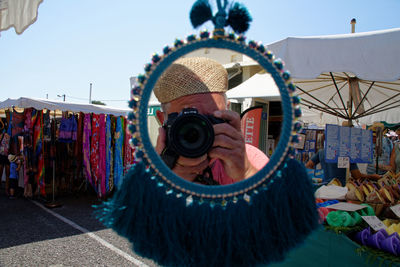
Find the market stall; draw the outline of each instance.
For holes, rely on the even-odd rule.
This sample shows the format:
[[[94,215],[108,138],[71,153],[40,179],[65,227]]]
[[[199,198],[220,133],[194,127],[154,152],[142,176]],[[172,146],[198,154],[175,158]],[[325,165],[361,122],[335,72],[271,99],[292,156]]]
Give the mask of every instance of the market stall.
[[[59,193],[69,193],[81,190],[91,190],[102,198],[110,194],[133,162],[133,151],[129,144],[130,135],[126,118],[129,109],[121,109],[98,105],[77,103],[72,103],[22,97],[18,99],[8,99],[0,103],[0,109],[3,115],[1,119],[4,124],[2,135],[8,136],[9,142],[7,154],[18,155],[24,167],[20,169],[19,184],[24,190],[24,197],[31,197],[37,194],[46,197],[55,190]],[[9,184],[6,180],[6,189]]]

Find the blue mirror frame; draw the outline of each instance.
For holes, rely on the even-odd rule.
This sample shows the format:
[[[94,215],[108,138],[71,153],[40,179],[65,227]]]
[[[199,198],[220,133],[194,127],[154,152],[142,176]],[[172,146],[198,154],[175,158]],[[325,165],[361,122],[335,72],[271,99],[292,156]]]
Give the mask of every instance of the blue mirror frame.
[[[290,80],[290,73],[284,70],[283,61],[274,58],[273,54],[262,45],[254,41],[246,42],[244,37],[231,34],[209,37],[209,32],[202,32],[199,37],[190,34],[185,41],[177,39],[173,47],[164,47],[164,55],[160,56],[156,54],[153,55],[152,62],[145,66],[146,74],[137,76],[138,86],[132,89],[129,105],[134,110],[129,115],[130,123],[129,128],[134,136],[130,144],[135,147],[137,160],[146,164],[148,171],[152,173],[151,179],[155,180],[156,186],[165,186],[167,194],[175,193],[178,197],[185,195],[201,201],[207,199],[218,202],[241,197],[247,200],[252,193],[257,193],[259,189],[267,190],[270,183],[279,178],[279,167],[284,163],[286,158],[295,153],[292,144],[298,141],[297,133],[301,128],[301,124],[297,119],[302,115],[299,107],[300,99],[294,94],[295,87]],[[242,53],[256,61],[268,72],[272,75],[280,91],[283,111],[283,119],[281,131],[281,136],[275,151],[266,166],[252,177],[230,185],[218,186],[207,186],[186,181],[171,171],[156,152],[150,141],[148,130],[147,112],[149,99],[154,86],[161,75],[175,60],[191,52],[203,48],[214,48],[227,49]]]

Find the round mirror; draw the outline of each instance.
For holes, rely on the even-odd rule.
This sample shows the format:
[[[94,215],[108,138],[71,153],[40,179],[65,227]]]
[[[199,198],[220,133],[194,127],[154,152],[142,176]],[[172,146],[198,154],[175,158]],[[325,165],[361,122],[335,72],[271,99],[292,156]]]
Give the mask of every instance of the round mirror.
[[[163,50],[166,54],[162,57],[154,55],[152,64],[146,67],[147,75],[138,77],[141,86],[133,89],[133,99],[131,103],[137,113],[133,115],[135,127],[133,127],[137,142],[141,144],[138,148],[140,159],[143,152],[143,158],[155,173],[155,179],[159,179],[161,184],[165,183],[167,187],[180,192],[203,198],[227,198],[245,194],[263,184],[279,166],[286,156],[290,146],[293,126],[293,117],[297,115],[292,106],[298,103],[293,100],[291,95],[295,87],[289,82],[290,74],[282,71],[284,65],[279,60],[275,60],[270,52],[266,51],[264,46],[251,42],[247,45],[243,40],[231,38],[202,38],[198,40],[189,38],[186,43],[178,40],[172,49],[167,47]],[[282,117],[279,134],[275,136],[277,143],[274,147],[275,152],[269,158],[268,163],[255,174],[250,177],[244,177],[237,182],[222,186],[205,186],[200,183],[194,183],[181,178],[168,167],[164,160],[159,156],[160,152],[155,149],[154,133],[158,135],[157,125],[148,118],[150,113],[157,114],[157,108],[152,105],[154,100],[151,96],[154,88],[162,74],[176,61],[181,58],[190,58],[198,54],[206,55],[222,49],[228,51],[234,60],[246,57],[255,62],[259,71],[263,71],[272,77],[279,89],[280,95],[280,105],[282,109]],[[197,140],[199,132],[190,127],[188,128],[182,127],[179,140],[187,140],[179,144],[183,147],[189,143],[202,140]],[[234,73],[238,67],[237,62],[231,62],[233,71],[229,71],[229,66],[224,66],[231,77],[230,81],[235,81]],[[233,98],[233,103],[239,104],[238,100]],[[179,110],[172,110],[179,115]],[[271,150],[266,151],[264,146],[265,155]],[[211,123],[214,129],[216,124]],[[207,140],[208,136],[202,139]]]
[[[265,166],[272,155],[280,138],[282,119],[281,99],[279,89],[271,75],[259,63],[242,53],[227,49],[209,48],[202,48],[184,55],[173,63],[161,76],[155,86],[156,94],[152,91],[148,104],[148,133],[153,146],[164,162],[176,175],[188,181],[206,185],[228,185],[249,178]],[[229,110],[234,119],[221,120],[212,114],[217,110]],[[165,100],[165,94],[173,91],[181,91],[185,96],[175,95],[176,100],[160,102],[156,95]],[[211,91],[227,91],[222,93],[198,93],[192,89],[202,90],[202,85]],[[210,76],[208,69],[219,75]],[[200,87],[197,83],[198,78],[203,81]],[[234,169],[231,165],[243,167]],[[196,69],[192,68],[192,64],[196,64]],[[226,79],[227,83],[218,83]],[[219,125],[226,122],[229,125]],[[203,71],[202,66],[208,70]],[[157,138],[159,143],[157,147]]]

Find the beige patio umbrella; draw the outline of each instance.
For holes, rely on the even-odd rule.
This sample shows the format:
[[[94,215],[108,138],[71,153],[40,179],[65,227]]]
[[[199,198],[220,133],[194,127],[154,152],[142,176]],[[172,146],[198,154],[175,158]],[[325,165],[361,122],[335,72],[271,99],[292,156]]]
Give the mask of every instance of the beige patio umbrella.
[[[38,13],[38,8],[40,4],[44,0],[0,0],[0,32],[9,28],[14,27],[17,34],[21,34],[32,24],[36,21]]]
[[[322,112],[350,122],[357,121],[370,124],[374,121],[385,121],[389,123],[396,123],[400,121],[400,28],[371,32],[323,36],[301,37],[291,37],[268,45],[268,49],[272,51],[277,58],[281,58],[285,63],[286,68],[290,71],[304,107],[318,112]]]

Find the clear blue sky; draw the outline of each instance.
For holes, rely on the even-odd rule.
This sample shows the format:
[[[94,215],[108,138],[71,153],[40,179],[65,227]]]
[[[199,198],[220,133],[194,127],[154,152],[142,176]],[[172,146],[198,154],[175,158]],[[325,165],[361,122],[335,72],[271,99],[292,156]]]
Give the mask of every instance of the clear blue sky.
[[[67,101],[88,103],[89,93],[89,84],[93,83],[92,100],[101,100],[111,106],[126,107],[129,96],[129,77],[142,73],[144,64],[149,62],[153,53],[162,54],[162,48],[166,45],[172,45],[176,38],[183,38],[192,33],[198,33],[203,27],[197,30],[192,28],[189,18],[189,12],[194,0],[143,1],[123,0],[116,1],[96,0],[44,0],[40,6],[37,21],[21,35],[17,35],[13,28],[0,33],[0,101],[10,98],[17,98],[22,96],[44,98],[48,95],[49,99],[60,99],[57,95],[65,94]],[[246,35],[248,39],[260,41],[266,44],[291,36],[323,35],[349,33],[351,29],[350,22],[353,17],[357,19],[356,32],[362,32],[394,28],[400,27],[400,0],[338,0],[334,1],[306,0],[269,1],[265,0],[240,1],[246,6],[253,17],[253,21]],[[211,23],[204,27],[212,29]],[[209,0],[214,6],[216,0]]]

